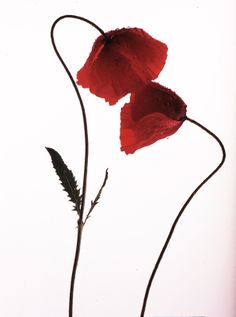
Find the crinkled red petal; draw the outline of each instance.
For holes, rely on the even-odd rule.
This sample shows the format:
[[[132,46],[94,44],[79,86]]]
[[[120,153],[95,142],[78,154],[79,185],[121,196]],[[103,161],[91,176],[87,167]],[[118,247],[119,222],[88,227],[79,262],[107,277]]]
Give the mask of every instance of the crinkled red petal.
[[[182,121],[173,120],[160,113],[154,113],[149,115],[148,115],[142,119],[131,129],[127,128],[121,128],[120,141],[121,139],[121,150],[127,154],[131,154],[135,152],[135,151],[144,147],[152,144],[159,140],[167,137],[173,134],[178,130],[182,123]]]
[[[128,154],[130,154],[141,148],[152,144],[158,140],[165,138],[175,133],[181,125],[186,115],[186,106],[182,99],[174,92],[167,88],[156,83],[151,83],[139,91],[131,95],[130,103],[125,104],[121,111],[121,127],[120,132],[121,150]]]
[[[145,116],[152,113],[157,112],[161,113],[175,120],[179,120],[183,118],[186,114],[186,105],[182,99],[172,90],[163,86],[155,82],[151,82],[135,93],[131,95],[130,106],[131,104],[131,115],[134,121],[138,121]]]
[[[91,92],[100,97],[104,98],[111,105],[116,103],[117,101],[128,93],[139,89],[144,84],[157,77],[164,66],[167,55],[167,46],[163,43],[154,39],[142,29],[132,28],[127,29],[123,29],[111,31],[107,33],[111,40],[105,41],[102,35],[95,42],[91,52],[85,64],[77,74],[77,84],[81,85],[85,88],[89,88]]]

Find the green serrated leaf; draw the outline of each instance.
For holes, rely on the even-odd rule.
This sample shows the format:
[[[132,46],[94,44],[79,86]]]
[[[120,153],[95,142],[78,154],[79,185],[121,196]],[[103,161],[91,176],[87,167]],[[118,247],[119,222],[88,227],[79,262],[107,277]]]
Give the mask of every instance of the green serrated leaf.
[[[80,189],[78,187],[77,182],[71,170],[70,171],[60,155],[57,151],[51,148],[46,147],[46,149],[49,153],[52,161],[53,166],[58,176],[60,181],[63,188],[67,193],[69,197],[69,200],[74,203],[74,208],[72,208],[78,212],[79,212],[80,205],[81,201]]]

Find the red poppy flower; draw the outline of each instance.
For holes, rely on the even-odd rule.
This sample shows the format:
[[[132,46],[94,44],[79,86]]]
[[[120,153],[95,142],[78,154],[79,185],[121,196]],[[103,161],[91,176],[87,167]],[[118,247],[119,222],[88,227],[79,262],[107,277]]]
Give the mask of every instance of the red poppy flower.
[[[126,154],[130,154],[141,148],[150,145],[158,140],[169,136],[176,132],[182,124],[186,116],[186,106],[182,99],[174,92],[167,88],[155,82],[151,82],[136,93],[131,94],[130,103],[125,104],[121,111],[121,128],[120,132],[121,148]]]
[[[102,35],[97,38],[94,44],[91,52],[85,64],[77,73],[77,84],[81,85],[85,88],[89,88],[92,93],[105,99],[111,105],[115,104],[118,100],[127,94],[138,89],[143,85],[146,84],[157,77],[164,66],[167,56],[167,46],[163,43],[153,38],[143,30],[138,28],[123,28],[107,32],[108,39],[105,39]]]

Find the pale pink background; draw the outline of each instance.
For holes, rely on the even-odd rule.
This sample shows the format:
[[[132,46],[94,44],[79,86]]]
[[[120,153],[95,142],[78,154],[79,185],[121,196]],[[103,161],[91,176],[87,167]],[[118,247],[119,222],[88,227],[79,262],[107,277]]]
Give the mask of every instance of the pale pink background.
[[[49,146],[58,150],[80,181],[82,177],[83,147],[81,114],[73,89],[51,47],[49,33],[51,23],[60,15],[68,13],[84,16],[95,22],[106,31],[117,28],[131,26],[142,27],[154,37],[166,43],[169,48],[167,63],[159,78],[160,83],[176,91],[188,105],[188,115],[205,125],[221,138],[227,150],[227,162],[220,172],[204,187],[194,199],[181,220],[154,282],[147,308],[146,316],[185,316],[236,317],[235,288],[236,283],[235,268],[235,147],[235,76],[236,36],[235,1],[194,0],[94,1],[61,0],[57,1],[15,0],[0,2],[0,66],[1,89],[0,142],[1,146],[0,181],[1,196],[0,203],[0,317],[67,317],[69,283],[76,236],[76,218],[59,184],[44,146]],[[176,134],[130,156],[121,153],[119,149],[119,112],[127,97],[111,108],[102,100],[82,90],[87,112],[91,142],[88,198],[93,199],[102,181],[105,168],[109,167],[110,178],[101,200],[85,229],[75,295],[75,317],[135,317],[139,315],[145,286],[151,270],[172,222],[183,203],[191,192],[217,165],[221,157],[220,149],[212,139],[199,129],[186,122]],[[98,33],[89,26],[77,21],[64,21],[55,29],[58,46],[74,75],[84,62]]]

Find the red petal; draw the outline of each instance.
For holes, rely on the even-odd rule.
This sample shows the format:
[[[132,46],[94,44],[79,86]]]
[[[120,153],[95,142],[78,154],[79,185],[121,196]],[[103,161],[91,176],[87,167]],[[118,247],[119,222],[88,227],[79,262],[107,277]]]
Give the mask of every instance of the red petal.
[[[121,141],[121,150],[127,154],[131,154],[135,152],[135,151],[144,147],[152,144],[159,140],[167,137],[175,133],[179,128],[182,124],[182,121],[176,121],[168,118],[164,115],[159,113],[155,113],[147,116],[138,122],[134,129],[121,129],[121,133],[120,137]]]
[[[147,115],[156,112],[162,113],[168,117],[178,121],[186,115],[186,106],[182,99],[174,92],[170,89],[163,86],[155,82],[151,82],[137,92],[131,95],[131,99],[130,101],[132,109],[132,118],[137,121]]]
[[[154,39],[141,29],[136,28],[122,29],[108,32],[107,34],[110,38],[110,41],[105,41],[103,36],[100,36],[95,42],[89,57],[83,67],[77,74],[77,84],[81,85],[85,88],[89,88],[91,92],[100,97],[102,97],[112,105],[128,93],[137,90],[144,84],[157,77],[164,66],[167,55],[167,46],[163,43]]]
[[[186,113],[186,106],[182,99],[169,89],[156,83],[151,83],[146,86],[140,91],[131,95],[130,103],[125,104],[121,111],[121,128],[120,132],[121,150],[128,154],[132,153],[141,148],[149,145],[159,140],[169,136],[176,132],[183,123]]]

